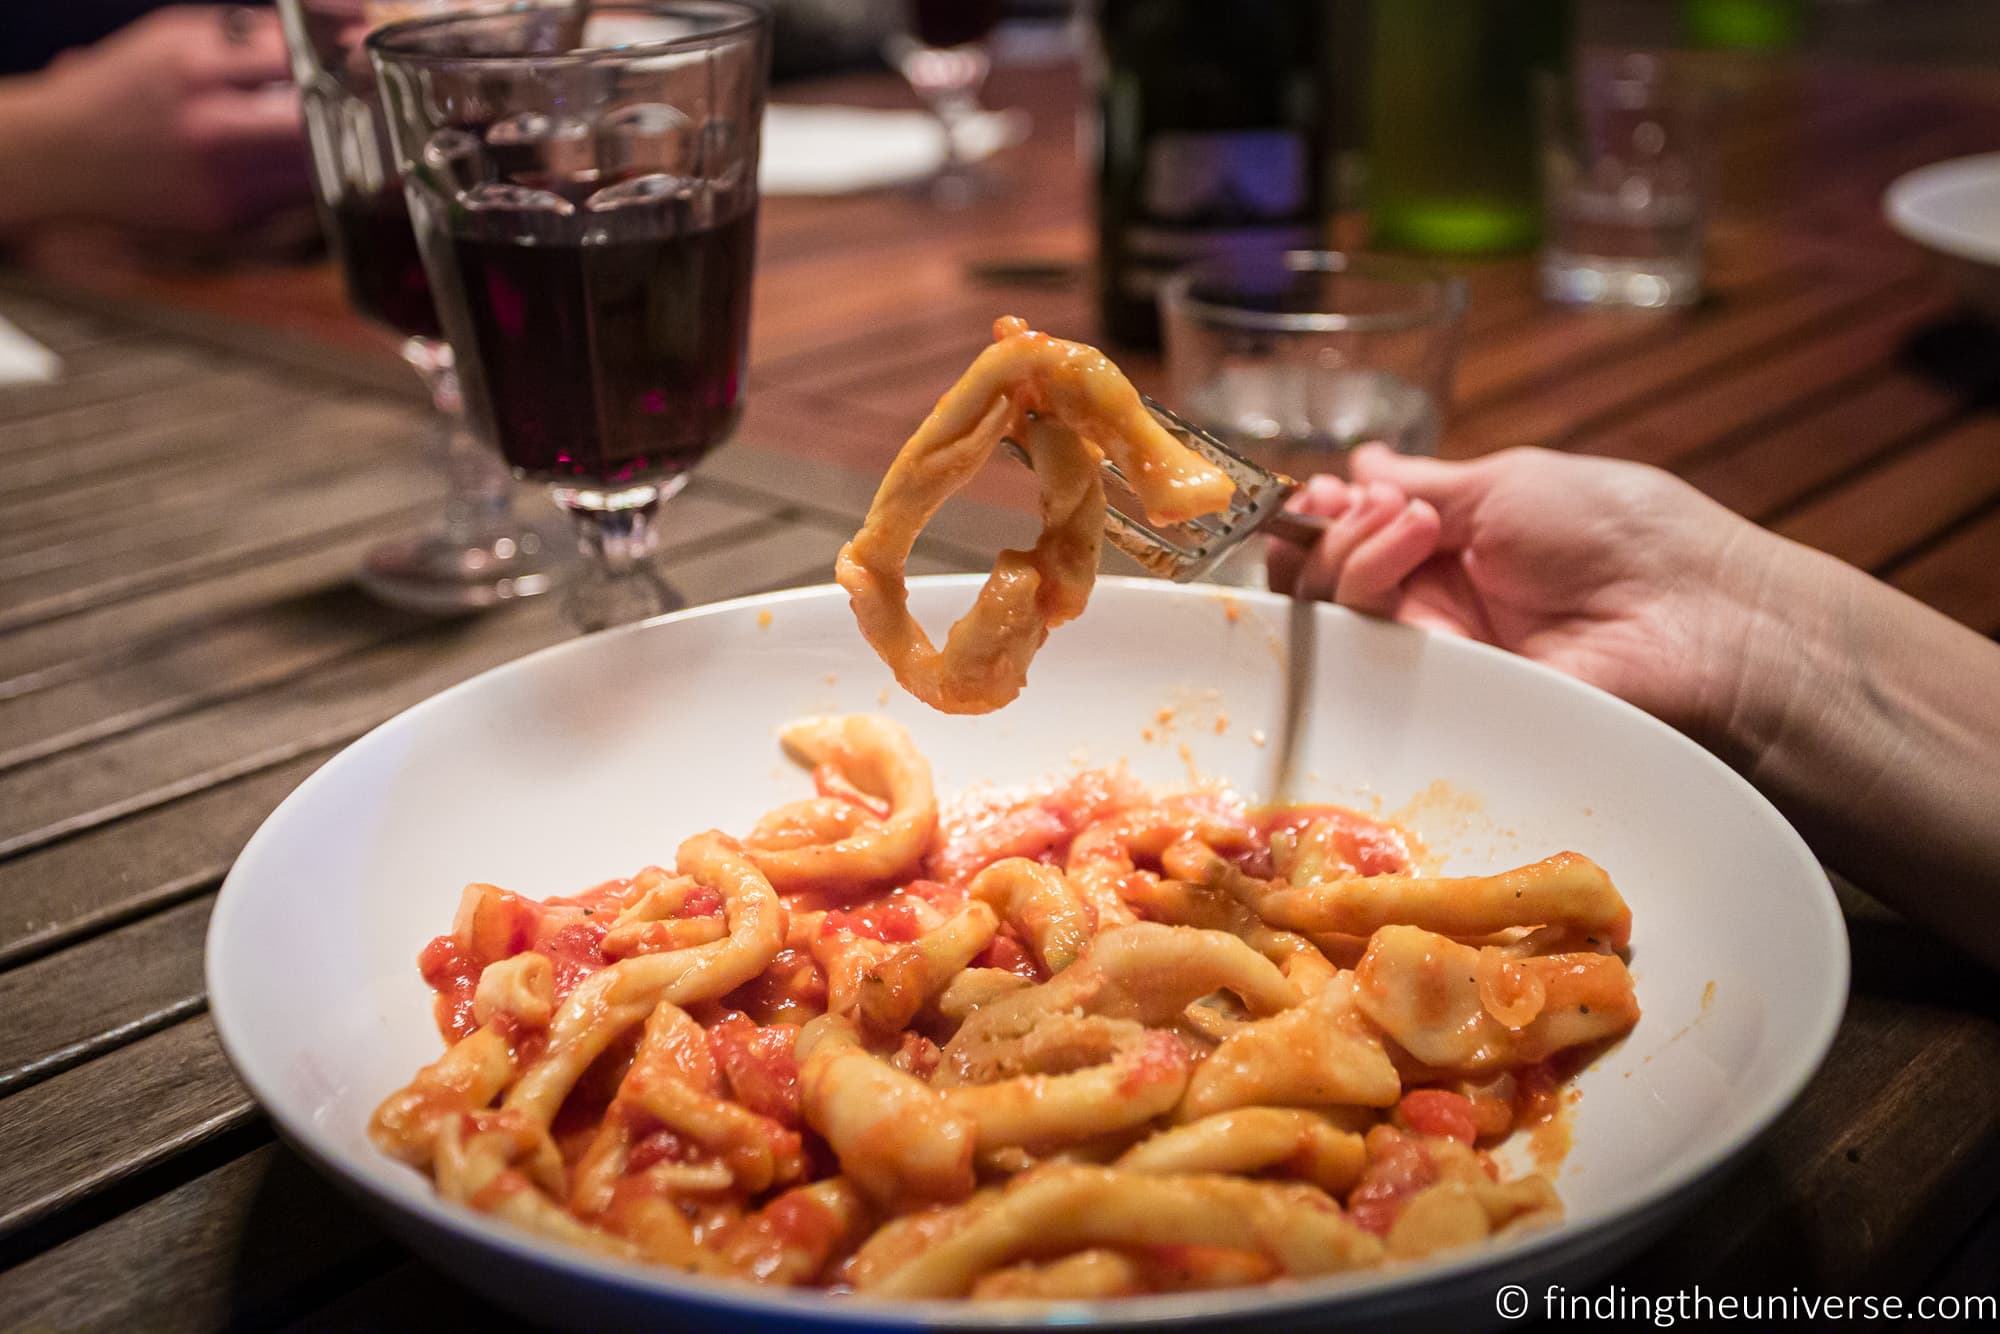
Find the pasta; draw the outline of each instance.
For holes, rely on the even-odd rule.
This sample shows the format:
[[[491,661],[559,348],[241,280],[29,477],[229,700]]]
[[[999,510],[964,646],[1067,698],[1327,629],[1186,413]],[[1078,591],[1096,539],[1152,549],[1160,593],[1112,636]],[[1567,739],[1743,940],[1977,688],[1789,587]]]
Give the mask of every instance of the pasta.
[[[894,1297],[1046,1302],[1274,1282],[1408,1261],[1556,1219],[1562,1206],[1545,1176],[1503,1177],[1488,1150],[1550,1108],[1561,1077],[1638,1021],[1632,978],[1621,957],[1631,915],[1604,871],[1573,852],[1487,878],[1420,877],[1399,830],[1337,807],[1249,808],[1223,792],[1156,796],[1117,773],[1087,772],[1037,791],[941,811],[926,762],[899,726],[876,717],[802,719],[781,736],[818,793],[775,810],[739,840],[714,830],[683,841],[673,864],[541,903],[478,883],[420,961],[448,1048],[378,1106],[369,1130],[380,1149],[430,1176],[443,1197],[560,1243],[712,1277]]]
[[[1105,511],[1101,466],[1108,455],[1132,487],[1151,522],[1178,523],[1222,510],[1235,489],[1228,477],[1160,427],[1123,374],[1096,349],[1033,331],[1019,318],[1003,317],[994,324],[994,341],[945,395],[898,453],[877,491],[862,527],[838,555],[835,579],[849,592],[858,625],[907,691],[945,713],[987,713],[1009,703],[1024,686],[1030,661],[1052,629],[1081,614],[1096,577]],[[1002,550],[971,610],[952,627],[941,652],[909,614],[903,571],[919,533],[942,504],[980,469],[1003,439],[1012,439],[1027,456],[1041,484],[1041,533],[1032,550]]]

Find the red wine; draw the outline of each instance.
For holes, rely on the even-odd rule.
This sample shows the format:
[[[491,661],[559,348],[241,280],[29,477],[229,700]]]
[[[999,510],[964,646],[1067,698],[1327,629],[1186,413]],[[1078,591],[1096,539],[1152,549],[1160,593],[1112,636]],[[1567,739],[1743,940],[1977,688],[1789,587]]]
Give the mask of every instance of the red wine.
[[[332,244],[342,266],[350,301],[360,313],[403,334],[438,339],[443,336],[402,190],[394,189],[370,195],[347,194],[330,210]]]
[[[740,414],[746,365],[755,219],[754,208],[711,228],[615,239],[526,244],[510,234],[449,237],[463,293],[466,328],[452,331],[462,375],[486,391],[467,398],[490,408],[492,434],[509,463],[528,476],[555,482],[621,485],[684,473],[727,436]]]
[[[912,29],[919,40],[930,47],[951,47],[979,40],[987,36],[998,23],[1004,10],[1004,0],[907,0]]]

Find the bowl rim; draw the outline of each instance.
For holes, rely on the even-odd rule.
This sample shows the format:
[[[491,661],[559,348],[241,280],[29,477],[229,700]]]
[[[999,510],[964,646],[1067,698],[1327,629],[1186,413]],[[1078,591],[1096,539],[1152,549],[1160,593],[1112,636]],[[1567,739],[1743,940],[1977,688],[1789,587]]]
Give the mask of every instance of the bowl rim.
[[[1952,257],[1979,264],[2000,265],[2000,233],[1976,232],[1940,218],[1930,208],[1941,195],[1983,190],[2000,196],[2000,152],[1987,152],[1931,163],[1903,174],[1890,184],[1883,195],[1884,214],[1893,228],[1909,240]]]
[[[1482,1245],[1404,1270],[1373,1269],[1291,1281],[1247,1293],[1237,1289],[1043,1305],[975,1304],[959,1299],[888,1300],[852,1294],[833,1299],[816,1290],[760,1287],[601,1256],[449,1204],[413,1176],[410,1189],[392,1188],[360,1166],[310,1116],[296,1113],[247,1056],[230,1016],[255,998],[236,981],[224,947],[260,854],[277,839],[286,811],[306,804],[343,757],[409,718],[481,686],[487,677],[574,654],[588,654],[613,637],[657,632],[661,626],[846,595],[837,585],[824,584],[757,594],[702,605],[554,644],[477,673],[391,716],[345,746],[275,807],[240,851],[220,889],[205,938],[204,971],[210,1011],[224,1055],[281,1135],[324,1175],[381,1213],[409,1216],[465,1246],[486,1249],[521,1264],[555,1271],[582,1285],[609,1284],[649,1303],[679,1303],[711,1314],[803,1319],[826,1327],[1028,1329],[1084,1324],[1168,1328],[1231,1318],[1301,1316],[1353,1300],[1423,1305],[1423,1289],[1456,1290],[1577,1246],[1585,1236],[1572,1219],[1511,1239]],[[1496,647],[1415,627],[1395,626],[1328,604],[1316,604],[1319,614],[1418,635],[1448,646],[1445,652],[1489,655],[1607,701],[1639,726],[1669,735],[1761,811],[1819,890],[1809,908],[1823,962],[1811,1029],[1783,1053],[1781,1075],[1748,1098],[1736,1133],[1700,1149],[1680,1171],[1654,1191],[1589,1224],[1600,1236],[1627,1236],[1716,1178],[1752,1148],[1817,1073],[1844,1017],[1851,964],[1844,919],[1823,868],[1804,840],[1767,798],[1721,760],[1664,723],[1600,689]],[[1231,598],[1274,609],[1292,607],[1292,599],[1269,592],[1106,575],[1099,586],[1151,590],[1141,596]],[[976,589],[985,574],[913,576],[910,587]]]

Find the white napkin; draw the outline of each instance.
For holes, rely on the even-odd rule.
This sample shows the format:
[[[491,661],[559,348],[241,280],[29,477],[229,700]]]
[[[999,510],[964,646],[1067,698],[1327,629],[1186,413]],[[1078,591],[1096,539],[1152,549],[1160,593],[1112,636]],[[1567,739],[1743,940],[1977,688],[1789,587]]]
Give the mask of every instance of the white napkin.
[[[61,362],[55,353],[33,340],[4,318],[0,316],[0,385],[42,383],[56,379],[61,371]]]
[[[759,180],[765,195],[827,195],[853,193],[923,181],[938,169],[944,158],[943,130],[937,119],[921,111],[888,111],[840,105],[770,105],[764,122]],[[1024,139],[1029,125],[1025,112],[981,112],[966,122],[960,132],[960,151],[975,162]]]

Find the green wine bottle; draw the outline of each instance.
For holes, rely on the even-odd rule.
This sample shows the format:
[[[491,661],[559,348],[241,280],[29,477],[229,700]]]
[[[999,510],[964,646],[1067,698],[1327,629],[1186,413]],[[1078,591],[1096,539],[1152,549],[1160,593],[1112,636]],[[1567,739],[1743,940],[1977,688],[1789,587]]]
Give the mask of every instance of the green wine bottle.
[[[1323,0],[1099,0],[1098,162],[1099,294],[1104,331],[1114,342],[1150,348],[1159,342],[1156,291],[1165,276],[1189,263],[1221,254],[1309,247],[1318,243],[1324,214],[1321,94],[1317,82]]]
[[[1534,89],[1538,70],[1567,71],[1573,30],[1569,0],[1376,0],[1367,6],[1368,67],[1366,192],[1372,242],[1375,246],[1447,253],[1491,252],[1529,248],[1541,234]]]

